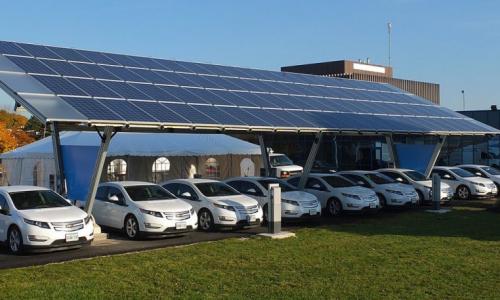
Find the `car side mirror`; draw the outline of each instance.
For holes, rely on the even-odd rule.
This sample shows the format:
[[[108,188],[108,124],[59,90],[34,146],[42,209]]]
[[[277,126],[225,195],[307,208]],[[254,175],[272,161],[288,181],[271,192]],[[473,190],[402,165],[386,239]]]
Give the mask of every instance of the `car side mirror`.
[[[253,188],[249,189],[246,191],[248,194],[253,194],[253,195],[257,194],[257,191]]]
[[[366,184],[362,181],[357,181],[357,184],[363,186]]]
[[[117,195],[110,195],[108,198],[109,201],[117,203],[120,201]]]
[[[484,176],[479,172],[477,172],[474,174],[480,177]]]
[[[396,182],[397,181],[401,183],[403,183],[403,179],[401,177],[397,177],[399,178],[396,178]]]

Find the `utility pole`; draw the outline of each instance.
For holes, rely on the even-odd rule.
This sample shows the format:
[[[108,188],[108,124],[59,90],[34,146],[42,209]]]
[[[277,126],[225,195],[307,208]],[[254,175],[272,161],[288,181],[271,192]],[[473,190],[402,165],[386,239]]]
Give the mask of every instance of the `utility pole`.
[[[465,111],[465,91],[463,90],[461,90],[462,95],[463,107],[463,111]]]
[[[392,23],[390,22],[387,23],[388,35],[388,62],[389,68],[391,65],[391,39],[392,27]]]

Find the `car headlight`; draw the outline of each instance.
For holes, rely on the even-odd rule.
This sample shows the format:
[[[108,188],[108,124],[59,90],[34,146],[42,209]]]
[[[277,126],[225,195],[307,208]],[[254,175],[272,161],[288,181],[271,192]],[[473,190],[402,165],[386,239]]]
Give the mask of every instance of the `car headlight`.
[[[214,203],[214,206],[219,208],[228,210],[233,211],[235,211],[235,208],[232,206],[225,205],[216,203]]]
[[[89,224],[90,220],[91,222],[91,217],[89,214],[85,219],[84,217],[84,222],[86,225]]]
[[[193,215],[194,215],[195,211],[194,208],[191,208],[190,210],[190,214]]]
[[[292,200],[282,199],[282,202],[285,203],[296,206],[300,206],[300,204],[296,201]]]
[[[160,212],[147,210],[143,209],[140,209],[140,211],[144,214],[150,215],[155,217],[162,218],[163,218],[163,216]]]
[[[393,194],[399,195],[403,195],[404,194],[400,191],[393,190],[387,189],[386,190],[387,192]]]
[[[344,193],[342,193],[343,196],[349,198],[357,200],[361,200],[360,196],[352,194]]]
[[[24,222],[31,225],[40,227],[41,228],[50,229],[50,227],[48,223],[46,222],[37,221],[31,220],[24,218]]]
[[[486,186],[482,183],[476,182],[472,182],[472,184],[478,186],[484,187]]]

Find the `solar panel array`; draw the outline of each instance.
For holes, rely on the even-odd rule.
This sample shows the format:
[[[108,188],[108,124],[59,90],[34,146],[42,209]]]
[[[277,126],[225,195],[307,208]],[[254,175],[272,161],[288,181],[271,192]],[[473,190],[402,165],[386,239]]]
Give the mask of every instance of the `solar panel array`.
[[[124,123],[131,125],[154,124],[165,127],[182,125],[245,128],[346,130],[367,131],[420,132],[492,131],[489,127],[386,84],[302,74],[261,70],[106,53],[38,45],[0,41],[0,53],[27,74],[48,88],[52,94],[63,100],[90,121]],[[17,94],[22,97],[28,91],[16,90]],[[49,119],[65,118],[61,116],[45,116]]]

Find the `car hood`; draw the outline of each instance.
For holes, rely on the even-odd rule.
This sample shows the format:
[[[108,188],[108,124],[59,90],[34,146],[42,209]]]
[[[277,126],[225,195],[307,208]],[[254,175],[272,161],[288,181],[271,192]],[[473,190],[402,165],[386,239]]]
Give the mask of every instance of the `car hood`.
[[[178,199],[171,199],[167,200],[142,201],[135,202],[136,206],[142,209],[154,211],[165,212],[178,212],[183,211],[190,210],[192,206],[188,203],[182,200]]]
[[[302,191],[291,191],[287,192],[283,192],[281,195],[282,199],[292,200],[300,202],[305,201],[310,201],[317,200],[317,197],[310,193]]]
[[[428,180],[424,181],[417,181],[416,183],[425,187],[432,188],[432,180]],[[447,189],[451,187],[446,183],[441,181],[440,186],[441,184],[441,189]]]
[[[335,188],[341,192],[351,194],[357,195],[362,197],[366,197],[371,196],[375,194],[375,192],[368,188],[363,187],[359,186],[355,186],[353,187],[349,187],[339,188]]]
[[[394,190],[404,192],[412,192],[416,190],[413,187],[413,186],[397,183],[391,183],[389,184],[385,184],[379,185],[381,188]]]
[[[220,203],[231,206],[251,206],[256,205],[259,203],[257,201],[252,198],[249,197],[244,195],[236,195],[232,196],[213,197],[209,197],[210,200],[214,202]]]
[[[74,206],[68,206],[66,207],[47,208],[24,210],[19,210],[18,212],[21,217],[34,221],[51,222],[69,222],[78,220],[83,219],[87,217],[87,213],[80,209]]]
[[[486,178],[480,177],[466,177],[468,178],[463,178],[468,181],[480,183],[487,184],[491,184],[494,182],[491,180]]]

